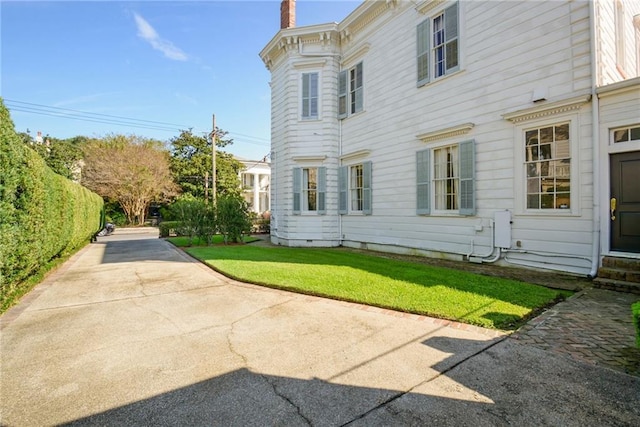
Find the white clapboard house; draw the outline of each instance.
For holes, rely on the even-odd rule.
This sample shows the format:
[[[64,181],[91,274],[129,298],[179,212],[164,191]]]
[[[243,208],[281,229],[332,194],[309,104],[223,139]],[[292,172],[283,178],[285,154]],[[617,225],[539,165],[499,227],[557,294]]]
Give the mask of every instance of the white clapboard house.
[[[295,27],[295,0],[284,0],[281,5],[281,29],[259,54],[271,73],[272,113],[271,242],[287,246],[342,246],[478,262],[492,262],[596,276],[604,258],[640,260],[640,0],[469,1],[464,0],[364,1],[340,23]]]

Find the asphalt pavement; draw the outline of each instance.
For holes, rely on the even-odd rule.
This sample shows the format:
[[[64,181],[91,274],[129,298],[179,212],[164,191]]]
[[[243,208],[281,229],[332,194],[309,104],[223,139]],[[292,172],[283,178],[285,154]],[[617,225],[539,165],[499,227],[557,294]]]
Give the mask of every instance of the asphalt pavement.
[[[436,319],[270,289],[229,280],[163,241],[154,229],[118,230],[83,249],[0,318],[0,425],[9,426],[90,425],[113,426],[259,426],[283,425],[339,426],[470,425],[640,426],[640,377],[544,349],[502,332]]]

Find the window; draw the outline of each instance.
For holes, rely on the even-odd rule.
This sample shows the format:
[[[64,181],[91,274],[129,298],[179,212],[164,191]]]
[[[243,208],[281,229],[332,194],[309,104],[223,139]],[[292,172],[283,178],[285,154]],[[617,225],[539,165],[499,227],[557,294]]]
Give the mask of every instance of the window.
[[[323,215],[326,211],[325,205],[326,201],[326,168],[322,167],[313,168],[294,168],[293,173],[293,208],[294,214],[299,214],[302,212],[314,212]]]
[[[438,14],[425,20],[417,26],[417,82],[419,87],[430,81],[431,75],[435,79],[459,70],[459,26],[458,3],[456,2]]]
[[[458,153],[458,146],[455,145],[434,150],[434,184],[435,206],[435,210],[458,210],[459,176]]]
[[[626,70],[626,61],[625,30],[625,12],[622,0],[615,0],[615,31],[616,53],[616,62],[619,70],[624,74]],[[622,76],[626,78],[626,74]]]
[[[571,152],[569,128],[569,123],[565,123],[532,129],[525,130],[525,158],[526,180],[526,209],[570,209],[571,183]]]
[[[253,188],[254,186],[254,175],[249,173],[243,173],[242,175],[243,187],[246,188]]]
[[[634,126],[613,130],[614,139],[614,143],[628,142],[633,141],[640,141],[640,126]]]
[[[363,162],[363,163],[350,166],[344,166],[340,168],[339,175],[339,187],[340,191],[339,200],[339,213],[344,214],[351,212],[359,212],[368,215],[372,213],[371,204],[371,162]]]
[[[361,62],[348,70],[344,70],[339,73],[338,90],[338,114],[339,118],[344,118],[351,114],[357,113],[363,110],[363,63]]]
[[[470,215],[475,215],[475,163],[474,140],[452,145],[419,151],[416,156],[417,202],[417,214],[422,215],[430,214],[432,205],[434,211]]]
[[[313,72],[311,73],[302,73],[302,119],[318,119],[318,72]]]

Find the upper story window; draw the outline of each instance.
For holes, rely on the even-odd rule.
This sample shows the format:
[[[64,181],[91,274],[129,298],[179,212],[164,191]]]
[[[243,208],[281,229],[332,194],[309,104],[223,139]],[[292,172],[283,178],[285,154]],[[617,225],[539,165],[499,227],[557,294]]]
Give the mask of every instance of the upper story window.
[[[302,73],[302,119],[318,119],[318,88],[319,72]]]
[[[626,50],[625,39],[626,35],[625,26],[625,12],[622,0],[615,0],[615,31],[616,53],[616,61],[619,71],[623,73],[623,77],[627,77],[625,73],[626,71]]]
[[[417,85],[421,86],[433,80],[459,70],[459,24],[458,1],[433,16],[429,17],[417,26]]]
[[[325,203],[326,203],[326,167],[309,167],[307,168],[293,168],[293,210],[294,214],[299,214],[303,212],[322,214],[326,213]]]
[[[470,140],[456,144],[418,151],[416,156],[417,200],[417,213],[422,215],[435,213],[452,213],[464,215],[475,215],[475,186],[474,182],[475,172],[474,141]]]
[[[541,209],[571,209],[571,157],[570,128],[569,123],[563,123],[525,130],[525,147],[526,191],[526,208],[532,210]]]
[[[339,73],[338,86],[338,118],[344,118],[349,115],[357,113],[363,110],[363,63],[361,62],[347,70],[344,70]]]

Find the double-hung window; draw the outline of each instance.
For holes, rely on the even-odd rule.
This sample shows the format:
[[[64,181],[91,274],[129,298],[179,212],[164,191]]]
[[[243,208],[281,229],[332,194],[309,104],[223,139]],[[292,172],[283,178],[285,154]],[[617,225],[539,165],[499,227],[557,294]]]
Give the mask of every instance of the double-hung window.
[[[371,161],[365,162],[349,166],[344,166],[339,169],[339,214],[356,213],[361,213],[367,215],[372,214],[371,169]]]
[[[322,214],[326,213],[326,167],[310,167],[308,168],[293,168],[293,210],[294,214],[300,214],[303,212]]]
[[[363,110],[363,63],[361,62],[347,70],[344,70],[339,73],[338,84],[338,114],[339,118],[344,118],[349,115],[357,113]]]
[[[462,215],[475,215],[475,187],[474,178],[475,174],[474,141],[470,140],[457,144],[418,151],[416,157],[417,199],[417,213],[421,215],[436,213],[456,213]]]
[[[524,154],[526,175],[526,208],[530,210],[563,209],[571,209],[571,158],[570,127],[568,122],[559,124],[525,130],[525,150]]]
[[[460,55],[459,48],[459,20],[458,3],[457,1],[435,15],[426,19],[417,26],[417,85],[421,86],[429,82],[459,70]]]
[[[302,119],[318,119],[318,82],[319,76],[318,72],[302,73]]]

